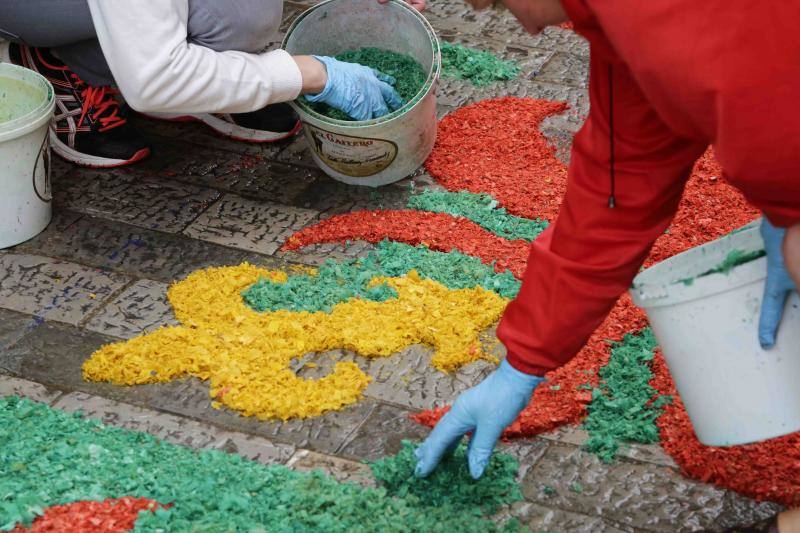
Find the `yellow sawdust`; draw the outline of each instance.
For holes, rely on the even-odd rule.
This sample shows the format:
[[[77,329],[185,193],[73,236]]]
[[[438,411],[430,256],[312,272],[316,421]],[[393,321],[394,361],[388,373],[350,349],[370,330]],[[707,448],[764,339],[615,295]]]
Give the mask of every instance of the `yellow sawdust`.
[[[245,263],[236,267],[211,268],[196,272],[169,288],[168,297],[182,326],[166,327],[128,341],[104,346],[93,354],[83,365],[84,379],[130,385],[168,381],[189,375],[210,381],[210,395],[219,402],[246,415],[266,419],[308,418],[357,402],[371,379],[353,362],[338,362],[331,373],[319,379],[301,379],[290,368],[291,360],[306,353],[346,349],[367,357],[386,357],[418,342],[435,348],[431,364],[446,373],[478,359],[495,360],[483,351],[478,334],[501,316],[508,300],[482,288],[452,290],[436,282],[421,278],[413,271],[401,278],[374,278],[371,283],[387,283],[397,291],[399,297],[382,302],[352,300],[336,305],[330,313],[279,311],[261,314],[249,308],[242,299],[241,292],[263,277],[279,282],[287,280],[285,272],[264,270]]]

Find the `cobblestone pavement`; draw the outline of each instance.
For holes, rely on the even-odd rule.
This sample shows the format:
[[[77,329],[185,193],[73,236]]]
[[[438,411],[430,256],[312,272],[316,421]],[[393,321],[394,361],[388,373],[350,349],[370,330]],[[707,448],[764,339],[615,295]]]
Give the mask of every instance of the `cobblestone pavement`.
[[[321,246],[284,254],[278,250],[289,234],[336,212],[404,206],[409,193],[409,180],[374,191],[333,183],[314,167],[302,138],[278,145],[249,145],[218,138],[199,125],[162,123],[135,119],[156,146],[153,157],[134,167],[106,172],[83,170],[56,160],[52,178],[55,197],[53,222],[43,234],[0,255],[0,395],[21,394],[69,412],[79,409],[110,424],[147,432],[182,445],[221,449],[268,463],[282,462],[298,469],[322,468],[338,478],[368,484],[373,481],[362,461],[398,452],[401,439],[421,439],[428,431],[407,419],[412,411],[445,403],[486,375],[488,365],[471,365],[449,377],[428,370],[429,350],[414,346],[395,358],[371,361],[370,375],[376,376],[364,400],[347,409],[307,421],[261,422],[224,410],[212,409],[206,386],[192,379],[157,385],[124,387],[83,382],[80,364],[100,345],[138,335],[175,321],[164,295],[168,285],[197,269],[214,265],[235,265],[245,261],[274,268],[363,254],[370,245]],[[658,446],[633,446],[608,466],[580,448],[587,435],[578,428],[563,428],[555,433],[505,446],[523,462],[520,477],[526,501],[506,510],[539,531],[679,531],[745,523],[776,511],[774,505],[756,503],[730,492],[685,479]],[[542,128],[564,157],[587,109],[588,44],[568,30],[550,28],[538,36],[527,35],[507,13],[474,12],[460,2],[432,0],[427,16],[443,39],[485,49],[518,62],[524,71],[517,81],[480,88],[445,79],[438,96],[440,116],[464,104],[506,94],[568,101],[570,111],[547,120]],[[286,2],[286,22],[305,8],[302,2]],[[417,187],[437,186],[424,172],[412,179]]]

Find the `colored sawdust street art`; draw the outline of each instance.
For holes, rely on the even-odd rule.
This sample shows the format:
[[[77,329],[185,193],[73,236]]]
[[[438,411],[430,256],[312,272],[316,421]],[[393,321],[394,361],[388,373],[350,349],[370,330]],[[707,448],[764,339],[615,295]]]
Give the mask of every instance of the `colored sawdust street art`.
[[[365,357],[388,357],[413,344],[428,344],[436,350],[431,362],[439,370],[450,371],[481,358],[488,358],[479,341],[479,334],[499,318],[508,300],[480,286],[452,289],[432,279],[421,277],[415,269],[398,278],[375,275],[380,266],[376,255],[367,259],[375,269],[358,279],[358,260],[350,265],[354,296],[361,290],[366,298],[350,298],[348,293],[338,295],[346,300],[332,306],[329,311],[290,311],[283,309],[261,313],[249,307],[242,292],[253,302],[269,306],[271,296],[278,306],[293,302],[276,300],[270,285],[288,283],[286,273],[262,269],[246,264],[198,271],[169,289],[168,296],[181,326],[162,328],[150,334],[100,348],[82,366],[85,379],[129,385],[163,382],[191,375],[210,382],[210,394],[220,403],[251,417],[284,419],[316,416],[356,402],[371,379],[353,362],[338,362],[331,373],[320,379],[300,379],[290,367],[291,359],[307,354],[345,348]],[[340,290],[333,263],[322,274],[334,280],[328,288]],[[313,283],[319,274],[299,274],[301,281]]]
[[[519,531],[516,521],[499,524],[487,519],[501,507],[523,498],[515,478],[519,466],[513,457],[497,454],[482,480],[472,482],[466,467],[464,446],[442,465],[440,473],[420,484],[414,476],[413,444],[405,443],[400,453],[370,464],[378,489],[339,482],[321,472],[299,473],[281,465],[265,466],[233,454],[212,450],[196,450],[163,442],[150,435],[104,426],[97,421],[70,415],[21,398],[0,398],[0,449],[13,474],[0,477],[0,493],[18,495],[0,502],[0,530],[23,532],[119,533],[135,528],[141,531],[469,531]]]
[[[414,343],[432,347],[431,372],[454,372],[477,359],[496,361],[481,343],[480,335],[498,320],[508,302],[517,294],[527,261],[529,244],[555,219],[566,188],[567,169],[539,129],[543,120],[568,109],[564,102],[499,97],[456,110],[441,120],[437,144],[425,167],[444,190],[428,189],[412,196],[404,210],[361,211],[332,217],[290,236],[283,249],[293,251],[312,244],[366,241],[376,245],[366,257],[288,272],[267,270],[248,264],[197,271],[168,289],[168,298],[181,325],[101,348],[83,364],[85,379],[129,385],[164,382],[191,375],[207,381],[214,404],[263,419],[308,418],[357,403],[371,379],[356,363],[341,361],[322,379],[302,379],[293,370],[292,361],[307,354],[344,349],[366,358],[391,357]],[[0,530],[51,531],[88,523],[86,531],[127,531],[134,526],[146,529],[231,529],[288,523],[288,529],[377,530],[388,528],[481,531],[518,526],[485,520],[501,506],[520,499],[514,460],[498,453],[480,483],[470,482],[461,448],[430,480],[413,478],[413,444],[407,443],[399,454],[370,465],[381,489],[339,483],[323,475],[298,473],[281,466],[263,466],[236,456],[169,445],[149,436],[110,428],[24,400],[0,398],[0,423],[10,429],[0,441],[16,475],[0,479],[0,491],[24,495],[1,514],[10,517]],[[565,366],[549,374],[528,407],[504,434],[506,438],[529,436],[582,420],[591,435],[586,447],[608,462],[626,442],[659,442],[688,475],[756,497],[790,505],[800,503],[800,436],[794,435],[759,444],[725,449],[703,447],[696,438],[643,313],[624,296],[581,353]],[[680,210],[670,230],[655,243],[647,265],[723,235],[753,220],[758,214],[723,179],[710,151],[697,162]],[[420,412],[414,419],[432,427],[447,408]],[[496,77],[506,80],[516,74],[498,62]],[[460,76],[479,84],[481,72]],[[462,50],[452,49],[452,60],[463,61]]]
[[[436,147],[425,166],[438,183],[462,198],[469,192],[475,194],[472,205],[483,205],[483,210],[464,206],[442,207],[446,202],[412,199],[410,207],[418,210],[361,212],[333,217],[294,235],[285,245],[288,250],[311,244],[363,240],[376,243],[385,238],[442,250],[456,249],[476,257],[500,271],[506,269],[519,278],[524,271],[528,240],[536,234],[501,231],[502,223],[487,223],[487,204],[508,224],[508,217],[516,217],[542,228],[555,218],[566,187],[567,170],[539,130],[543,119],[566,109],[566,104],[530,99],[504,98],[479,102],[451,113],[441,121]],[[708,448],[697,441],[668,372],[646,327],[646,318],[625,295],[576,359],[547,376],[548,382],[537,389],[530,407],[506,430],[505,437],[530,436],[586,418],[591,437],[586,446],[606,460],[612,459],[621,441],[659,442],[688,475],[761,499],[769,499],[789,505],[800,503],[800,448],[797,434],[754,445],[729,448]],[[722,179],[722,171],[709,150],[696,164],[678,213],[669,231],[656,242],[645,265],[650,265],[695,246],[720,237],[755,219],[759,213]],[[418,414],[414,419],[431,427],[446,411],[447,407]]]

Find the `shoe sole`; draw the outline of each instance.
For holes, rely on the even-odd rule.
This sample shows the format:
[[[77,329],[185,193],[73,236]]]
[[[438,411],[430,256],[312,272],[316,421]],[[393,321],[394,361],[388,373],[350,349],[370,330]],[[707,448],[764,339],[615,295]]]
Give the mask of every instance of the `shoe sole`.
[[[145,113],[139,113],[144,116],[156,120],[163,120],[173,122],[198,122],[204,124],[217,133],[223,136],[237,141],[257,144],[277,142],[293,137],[301,130],[301,123],[299,119],[290,132],[270,132],[262,130],[256,130],[239,126],[218,118],[211,115],[205,114],[200,117],[196,116],[165,113],[161,113],[157,115],[152,115]]]
[[[122,167],[138,162],[150,155],[150,148],[144,148],[136,152],[131,158],[125,159],[114,159],[91,155],[79,152],[71,148],[58,138],[56,134],[51,129],[50,134],[50,143],[52,151],[65,160],[87,168],[104,169]]]

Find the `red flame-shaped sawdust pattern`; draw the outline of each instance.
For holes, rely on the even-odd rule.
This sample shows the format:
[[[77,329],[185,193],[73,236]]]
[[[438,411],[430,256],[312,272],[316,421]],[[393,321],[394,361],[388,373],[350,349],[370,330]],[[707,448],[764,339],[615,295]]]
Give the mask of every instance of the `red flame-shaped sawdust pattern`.
[[[10,533],[122,533],[132,530],[140,512],[145,510],[154,511],[160,506],[157,502],[144,498],[125,497],[118,499],[109,499],[102,501],[84,501],[50,507],[46,509],[43,515],[35,519],[30,528],[17,527]]]

